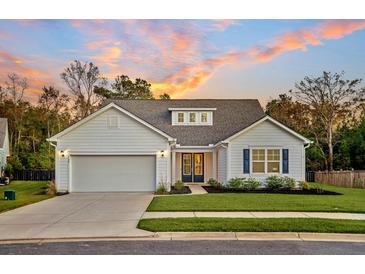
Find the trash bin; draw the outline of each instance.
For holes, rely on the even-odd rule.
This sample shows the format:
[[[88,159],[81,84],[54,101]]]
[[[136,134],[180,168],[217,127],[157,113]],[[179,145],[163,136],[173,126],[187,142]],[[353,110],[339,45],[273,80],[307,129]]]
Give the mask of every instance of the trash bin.
[[[16,194],[15,190],[5,190],[4,193],[4,199],[7,200],[15,200],[16,198]]]

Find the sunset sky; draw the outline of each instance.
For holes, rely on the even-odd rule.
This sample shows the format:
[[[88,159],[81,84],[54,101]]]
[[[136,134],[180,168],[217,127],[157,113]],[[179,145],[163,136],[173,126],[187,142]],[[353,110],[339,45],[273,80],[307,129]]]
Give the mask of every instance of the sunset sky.
[[[103,75],[111,79],[117,75],[125,74],[133,78],[139,77],[149,81],[155,94],[167,92],[174,98],[258,98],[262,103],[290,89],[306,75],[318,75],[324,70],[336,72],[345,71],[348,78],[365,78],[365,20],[0,20],[0,84],[8,73],[15,72],[26,77],[30,85],[27,95],[32,101],[36,99],[43,85],[53,85],[66,92],[66,88],[61,81],[59,75],[72,60],[92,61],[99,67]]]

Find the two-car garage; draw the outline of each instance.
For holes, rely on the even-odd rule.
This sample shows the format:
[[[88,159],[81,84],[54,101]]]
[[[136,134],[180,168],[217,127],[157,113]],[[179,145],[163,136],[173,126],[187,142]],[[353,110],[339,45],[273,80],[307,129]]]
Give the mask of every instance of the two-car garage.
[[[71,155],[69,161],[71,178],[70,183],[70,192],[76,192],[150,192],[155,191],[156,185],[156,155]]]

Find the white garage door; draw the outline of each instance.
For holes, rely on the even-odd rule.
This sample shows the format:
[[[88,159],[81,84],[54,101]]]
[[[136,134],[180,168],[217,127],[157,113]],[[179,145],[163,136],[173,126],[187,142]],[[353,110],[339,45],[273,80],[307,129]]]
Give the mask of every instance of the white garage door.
[[[71,188],[71,192],[118,192],[149,191],[155,191],[156,182],[155,184],[156,163],[155,156],[71,156],[71,171],[72,175]]]

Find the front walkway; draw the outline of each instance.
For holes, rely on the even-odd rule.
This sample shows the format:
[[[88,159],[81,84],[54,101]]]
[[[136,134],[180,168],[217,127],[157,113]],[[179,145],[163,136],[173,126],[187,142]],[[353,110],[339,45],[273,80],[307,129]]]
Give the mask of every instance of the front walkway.
[[[208,193],[201,185],[197,184],[185,184],[190,188],[191,192],[190,195],[195,195],[206,194]]]
[[[318,212],[251,212],[253,211],[247,212],[201,212],[195,211],[193,212],[145,212],[142,217],[142,219],[163,218],[175,218],[198,217],[207,217],[230,218],[316,218],[335,219],[358,220],[365,220],[365,214],[349,213],[340,213]]]

